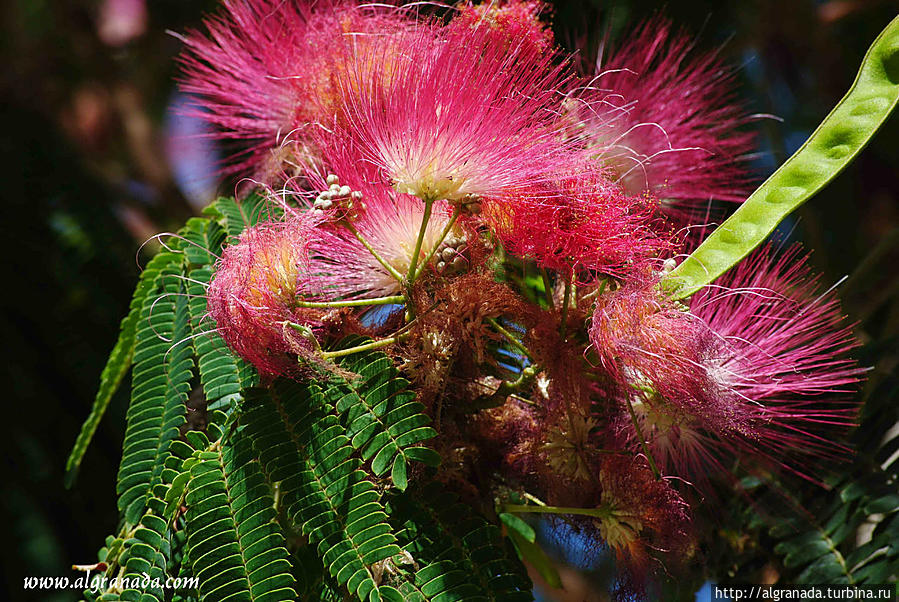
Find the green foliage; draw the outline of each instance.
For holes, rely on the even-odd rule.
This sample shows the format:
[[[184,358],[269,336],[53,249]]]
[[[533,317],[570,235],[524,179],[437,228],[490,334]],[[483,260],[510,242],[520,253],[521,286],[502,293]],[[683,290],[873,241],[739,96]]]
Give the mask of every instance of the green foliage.
[[[152,259],[145,268],[141,275],[131,302],[128,313],[121,323],[119,337],[101,374],[100,385],[91,410],[80,431],[66,464],[66,487],[70,486],[76,477],[85,452],[113,396],[130,368],[134,350],[136,329],[144,303],[156,286],[161,270],[180,258],[176,253],[161,253]]]
[[[852,87],[799,150],[791,157],[688,257],[671,272],[663,284],[677,298],[688,297],[716,279],[760,245],[785,217],[825,186],[843,170],[870,140],[899,101],[899,18],[895,18],[880,34],[868,51]]]
[[[392,495],[390,512],[400,543],[422,566],[414,575],[414,584],[422,596],[445,599],[518,600],[532,600],[531,585],[521,564],[506,544],[497,525],[488,521],[436,482],[404,492]]]
[[[184,423],[186,410],[185,402],[190,391],[193,363],[190,346],[186,339],[189,334],[188,302],[183,279],[178,271],[183,265],[179,262],[169,262],[160,273],[155,289],[146,298],[141,309],[136,335],[132,381],[132,401],[127,414],[127,424],[117,485],[118,507],[123,514],[126,524],[136,524],[142,515],[154,486],[159,483],[171,442],[178,437],[180,426]]]
[[[258,389],[249,391],[243,421],[271,480],[279,483],[279,491],[292,526],[309,539],[309,544],[315,547],[330,576],[362,600],[377,600],[380,595],[390,597],[395,593],[377,583],[371,565],[388,562],[401,551],[387,522],[377,486],[362,469],[362,460],[357,457],[335,414],[325,401],[321,390],[317,385],[282,382],[268,390]]]
[[[792,584],[879,584],[887,582],[899,572],[899,549],[896,544],[899,533],[899,496],[896,489],[896,460],[884,468],[855,466],[851,478],[843,478],[824,496],[820,490],[803,496],[773,480],[755,483],[752,492],[760,508],[777,508],[774,514],[749,512],[747,528],[760,528],[774,541],[773,550],[781,559],[783,566],[781,582]]]
[[[214,260],[221,252],[225,237],[225,229],[217,221],[193,218],[189,221],[184,234],[191,244],[185,246],[185,253],[192,266],[188,273],[188,289],[190,296],[190,311],[193,336],[192,342],[196,355],[200,379],[209,410],[226,410],[240,404],[242,388],[255,385],[259,378],[252,367],[230,353],[224,341],[215,330],[215,324],[207,318],[205,290],[212,278]],[[234,206],[234,201],[220,199],[215,206]]]
[[[434,517],[427,517],[432,549],[451,549],[471,567],[495,553],[509,562],[500,573],[462,571],[444,562],[427,561],[423,570],[414,571],[417,561],[400,544],[396,524],[407,534],[415,519],[388,514],[388,496],[410,487],[412,465],[437,466],[441,458],[422,444],[436,435],[421,404],[386,356],[375,352],[342,358],[341,367],[349,378],[331,374],[320,383],[277,382],[260,389],[255,371],[230,352],[206,316],[205,290],[227,237],[236,237],[247,226],[277,211],[255,195],[241,203],[221,198],[205,212],[208,217],[191,219],[144,271],[100,389],[104,408],[115,384],[122,380],[133,360],[132,394],[118,482],[121,529],[99,553],[108,567],[105,576],[133,579],[125,589],[110,587],[98,594],[104,600],[160,600],[170,593],[159,589],[166,577],[199,577],[199,584],[171,593],[175,600],[344,600],[348,594],[361,600],[433,599],[450,588],[440,599],[484,598],[479,589],[486,586],[493,600],[510,591],[530,589],[521,565],[508,559],[497,528],[457,501],[447,508],[458,515],[464,508],[463,532],[445,516],[443,530],[434,530]],[[206,432],[185,430],[186,403],[192,390],[206,399]],[[72,456],[76,467],[90,437],[82,436]],[[101,412],[93,412],[86,428],[95,429]],[[97,599],[98,593],[86,592],[88,599]]]
[[[277,524],[271,490],[253,453],[251,444],[245,437],[238,435],[229,439],[229,445],[212,444],[207,450],[199,452],[184,464],[191,471],[185,498],[187,542],[192,573],[200,579],[199,592],[202,598],[212,600],[280,601],[294,599],[292,568],[280,529]]]
[[[361,353],[348,356],[341,362],[342,367],[359,376],[350,383],[335,376],[325,394],[341,416],[353,447],[361,452],[363,460],[371,460],[371,469],[375,476],[383,476],[389,469],[394,486],[401,490],[407,488],[409,461],[417,461],[433,467],[440,464],[440,456],[431,449],[416,445],[438,434],[429,426],[430,418],[423,413],[424,407],[415,401],[416,395],[409,387],[409,382],[399,377],[390,359],[379,353]],[[361,344],[361,339],[350,338],[343,342],[344,347]]]
[[[218,199],[204,210],[204,215],[211,217],[222,225],[226,231],[228,237],[233,238],[238,236],[247,228],[259,222],[278,217],[283,213],[281,209],[275,206],[263,196],[258,194],[252,194],[240,202],[232,198],[224,197]]]
[[[142,590],[131,588],[123,591],[121,597],[124,601],[129,599],[147,601],[155,599],[161,602],[166,599],[164,590],[160,587],[153,587],[154,584],[165,584],[170,560],[171,545],[166,521],[154,514],[146,513],[130,539],[122,544],[127,547],[127,553],[119,560],[124,566],[124,575],[132,583],[139,583],[145,575],[150,577],[150,585]]]
[[[754,517],[756,521],[767,526],[770,536],[777,541],[773,551],[781,556],[785,569],[784,580],[790,583],[810,584],[822,583],[878,584],[887,582],[899,573],[899,434],[891,427],[899,422],[899,410],[888,392],[895,389],[895,383],[888,379],[879,381],[875,372],[860,431],[866,434],[865,439],[857,441],[857,455],[842,477],[833,483],[826,496],[817,491],[803,494],[790,491],[776,483],[769,483],[767,495],[781,500],[777,507],[787,509],[772,517]]]

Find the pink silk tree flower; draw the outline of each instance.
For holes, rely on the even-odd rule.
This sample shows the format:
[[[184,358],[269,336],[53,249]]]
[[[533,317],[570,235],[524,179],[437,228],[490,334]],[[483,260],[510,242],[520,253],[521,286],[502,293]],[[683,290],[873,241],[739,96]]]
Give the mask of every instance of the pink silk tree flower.
[[[429,200],[442,199],[461,202],[473,197],[501,197],[509,192],[524,190],[571,165],[577,154],[577,142],[561,137],[558,109],[566,79],[565,68],[556,64],[553,57],[523,43],[511,48],[488,28],[451,29],[435,38],[434,28],[425,23],[403,34],[384,39],[382,44],[360,48],[344,61],[348,70],[338,78],[341,101],[333,119],[337,143],[371,164],[398,192]],[[383,65],[381,70],[369,68],[373,64]]]
[[[820,296],[816,292],[817,281],[795,247],[776,259],[770,249],[755,253],[717,282],[693,296],[687,308],[666,302],[652,285],[620,289],[598,304],[590,331],[591,341],[600,358],[600,365],[622,385],[622,395],[628,398],[649,445],[667,466],[693,477],[719,465],[718,458],[737,449],[796,471],[795,460],[838,456],[842,450],[829,435],[852,426],[857,408],[851,394],[864,373],[846,354],[857,345],[839,310],[839,303],[832,291]],[[620,420],[626,439],[639,446],[639,435],[626,417]]]
[[[841,449],[828,434],[845,430],[854,425],[859,403],[853,398],[865,371],[846,354],[859,345],[840,310],[839,300],[832,288],[822,295],[818,291],[819,278],[808,266],[799,246],[795,245],[777,258],[770,247],[751,255],[722,277],[715,286],[706,287],[690,300],[690,312],[704,322],[722,342],[722,351],[708,369],[715,382],[749,404],[752,409],[758,446],[767,458],[780,462],[786,456],[795,454],[805,459],[817,456],[823,458],[831,457]]]
[[[277,0],[225,0],[223,14],[206,19],[207,36],[195,31],[184,37],[186,50],[180,59],[183,71],[181,88],[198,98],[193,114],[220,128],[217,137],[234,142],[236,149],[222,170],[228,173],[249,174],[269,180],[265,172],[279,171],[310,154],[311,132],[322,110],[334,97],[330,81],[333,73],[341,69],[333,60],[341,54],[323,50],[344,44],[367,33],[369,41],[405,26],[401,12],[358,7],[353,3],[341,0],[299,0],[288,2]]]
[[[735,97],[733,72],[714,54],[696,53],[691,35],[673,30],[666,20],[658,18],[648,22],[607,58],[598,60],[595,75],[583,97],[570,105],[584,121],[600,158],[617,171],[619,179],[632,194],[648,190],[666,202],[668,212],[675,216],[703,207],[711,200],[743,202],[751,185],[749,161],[754,150],[754,135],[739,128],[751,120]]]
[[[668,238],[659,227],[652,200],[647,197],[633,197],[626,194],[622,187],[609,181],[603,173],[585,168],[581,173],[498,199],[487,197],[482,202],[482,218],[508,251],[516,255],[532,259],[541,267],[556,270],[570,277],[585,270],[618,276],[631,264],[642,262],[671,245]]]
[[[704,426],[716,432],[728,433],[745,431],[750,421],[750,412],[743,400],[731,395],[719,395],[720,390],[709,372],[709,365],[717,361],[721,343],[704,323],[681,306],[669,302],[656,290],[656,277],[642,277],[636,272],[633,279],[612,293],[600,296],[594,314],[590,331],[591,342],[599,357],[599,364],[612,380],[621,386],[622,396],[632,403],[638,399],[652,406],[657,413],[667,416],[683,414],[701,420]]]
[[[289,375],[298,367],[296,356],[311,353],[316,346],[308,337],[322,326],[322,311],[296,307],[298,283],[307,277],[309,266],[308,248],[315,235],[314,223],[309,215],[290,218],[285,221],[263,223],[244,230],[237,242],[225,248],[207,292],[209,316],[216,322],[218,332],[233,351],[252,364],[264,375]],[[306,335],[289,324],[295,324],[309,329]]]
[[[597,474],[602,487],[599,515],[593,519],[601,537],[615,554],[620,566],[633,581],[630,585],[638,587],[646,581],[646,575],[655,568],[651,564],[653,553],[664,552],[675,562],[684,562],[694,553],[695,545],[692,521],[687,504],[666,480],[655,478],[647,465],[642,460],[620,456],[610,456]]]
[[[458,30],[461,36],[466,31],[478,28],[486,28],[496,37],[511,48],[520,44],[530,47],[538,53],[552,52],[554,44],[554,36],[548,24],[540,19],[551,11],[551,6],[535,0],[486,0],[478,4],[462,3],[456,7],[457,12],[448,25],[449,30]]]
[[[326,294],[329,299],[371,298],[401,294],[403,285],[395,274],[405,277],[409,271],[425,211],[424,203],[417,197],[398,193],[385,184],[367,182],[347,170],[340,170],[340,175],[333,175],[323,181],[310,177],[313,187],[332,188],[338,195],[341,190],[358,198],[353,207],[354,214],[349,218],[326,221],[319,226],[308,248],[312,277],[309,282],[314,288],[302,292],[312,299],[318,294]],[[456,235],[449,235],[440,248],[441,253],[432,266],[423,266],[422,262],[431,251],[442,242],[438,240],[448,224],[452,210],[446,202],[439,202],[434,205],[425,233],[418,258],[419,269],[433,269],[439,261],[452,263],[462,252],[463,241]],[[378,257],[365,247],[367,243]],[[384,262],[396,273],[391,274]]]

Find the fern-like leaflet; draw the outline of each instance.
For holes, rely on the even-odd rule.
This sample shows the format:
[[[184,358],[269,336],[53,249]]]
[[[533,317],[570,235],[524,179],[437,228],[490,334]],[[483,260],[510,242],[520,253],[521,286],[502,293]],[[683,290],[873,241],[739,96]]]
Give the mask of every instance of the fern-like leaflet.
[[[160,273],[156,294],[149,295],[143,305],[137,330],[132,381],[132,401],[127,414],[127,425],[117,485],[118,507],[123,514],[127,524],[136,524],[142,515],[148,498],[156,484],[160,483],[170,443],[179,436],[179,427],[184,423],[186,410],[185,402],[190,391],[194,356],[185,340],[189,334],[188,300],[180,271],[181,261],[168,264]]]

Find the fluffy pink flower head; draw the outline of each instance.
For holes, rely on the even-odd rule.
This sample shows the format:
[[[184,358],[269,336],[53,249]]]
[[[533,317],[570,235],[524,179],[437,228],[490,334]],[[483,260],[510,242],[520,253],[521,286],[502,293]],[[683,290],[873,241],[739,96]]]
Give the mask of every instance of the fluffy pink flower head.
[[[314,176],[310,177],[311,186],[324,189],[335,184],[350,193],[359,193],[359,205],[349,223],[384,261],[403,277],[407,275],[424,215],[424,203],[417,197],[398,193],[385,184],[368,182],[351,169],[343,168],[329,180]],[[311,290],[302,292],[311,298],[323,293],[330,299],[368,298],[401,294],[402,284],[365,246],[346,224],[338,220],[320,225],[307,249],[313,269],[309,283],[315,285]],[[439,242],[439,237],[450,219],[451,209],[446,202],[437,202],[432,210],[419,255],[419,265]],[[447,239],[453,241],[456,236],[452,235]]]
[[[807,256],[802,256],[797,245],[775,258],[770,248],[754,254],[720,279],[715,287],[709,287],[694,295],[690,303],[690,311],[707,325],[723,343],[721,352],[708,370],[714,381],[746,402],[752,410],[754,422],[758,424],[755,440],[766,456],[781,462],[785,455],[797,454],[806,459],[817,454],[822,457],[832,456],[840,447],[827,436],[853,426],[858,407],[853,397],[865,370],[846,354],[858,345],[851,328],[842,315],[838,299],[832,289],[821,296],[818,291],[818,278],[807,265]]]
[[[321,311],[296,308],[297,281],[303,279],[308,268],[308,246],[314,235],[314,225],[307,215],[280,222],[263,223],[246,229],[236,243],[226,247],[207,292],[209,314],[215,320],[218,331],[231,349],[266,375],[285,375],[294,372],[297,366],[296,354],[311,352],[314,344],[300,332],[285,323],[289,322],[307,327],[312,332],[321,326]]]
[[[654,277],[641,280],[636,273],[635,278],[614,292],[600,297],[594,314],[590,333],[591,341],[598,354],[601,366],[610,377],[622,385],[623,394],[632,399],[643,398],[670,406],[656,410],[668,413],[683,413],[698,418],[715,431],[734,432],[746,428],[748,416],[742,400],[715,395],[717,389],[707,369],[718,357],[720,342],[703,322],[688,312],[686,307],[668,303],[655,288],[656,281]]]
[[[560,88],[566,81],[563,68],[554,65],[552,57],[522,44],[512,49],[486,27],[460,31],[445,31],[435,38],[434,27],[424,24],[402,35],[393,36],[379,45],[360,49],[347,59],[347,73],[340,80],[341,100],[336,118],[338,143],[371,164],[397,191],[427,199],[463,200],[468,197],[501,196],[511,190],[521,190],[545,179],[547,175],[571,164],[574,143],[560,137],[557,115]],[[382,70],[371,70],[370,64],[381,64],[384,55],[391,58]]]
[[[692,38],[686,33],[673,31],[671,24],[661,18],[647,23],[596,68],[596,74],[582,104],[573,101],[570,106],[583,118],[602,159],[617,171],[622,182],[632,194],[647,189],[668,203],[668,210],[676,215],[712,199],[743,202],[751,181],[748,161],[754,149],[754,136],[740,129],[749,119],[735,97],[733,76],[716,55],[695,53]]]
[[[653,551],[663,551],[671,554],[673,559],[682,561],[692,555],[694,549],[692,535],[691,520],[686,503],[665,480],[655,478],[650,470],[642,461],[620,456],[613,456],[605,461],[598,475],[602,488],[600,509],[604,511],[602,517],[594,519],[601,537],[615,553],[618,561],[634,581],[634,585],[639,585],[652,568],[649,564]]]
[[[223,14],[206,19],[208,37],[198,32],[189,32],[185,39],[187,51],[181,58],[183,70],[182,89],[199,98],[194,114],[218,127],[220,138],[234,141],[239,150],[229,158],[225,170],[231,172],[259,171],[268,163],[280,164],[294,162],[293,154],[304,155],[311,140],[310,130],[323,108],[331,106],[334,96],[330,78],[342,68],[333,61],[342,55],[325,50],[347,43],[358,34],[378,33],[385,35],[405,26],[398,11],[363,9],[343,0],[299,0],[287,2],[279,0],[225,0]]]
[[[827,435],[851,425],[857,408],[848,398],[863,372],[845,353],[855,346],[850,327],[844,323],[834,294],[816,295],[816,281],[794,248],[775,261],[768,250],[754,254],[714,285],[693,296],[688,309],[667,304],[650,285],[642,291],[623,288],[599,303],[589,335],[604,368],[623,385],[624,395],[631,395],[650,442],[678,470],[691,472],[716,462],[721,452],[736,447],[792,469],[790,457],[832,456],[841,449]]]
[[[568,275],[584,270],[617,275],[629,264],[642,261],[664,249],[668,244],[664,236],[655,230],[653,202],[647,198],[628,196],[620,186],[609,181],[601,172],[585,169],[581,174],[559,179],[528,191],[508,195],[502,199],[483,198],[483,220],[512,254],[533,259],[542,267],[553,269]]]
[[[461,36],[466,31],[478,28],[488,28],[495,37],[502,40],[510,48],[522,45],[530,47],[538,53],[551,52],[554,45],[554,37],[548,25],[540,19],[552,8],[540,1],[532,0],[486,0],[478,4],[466,3],[457,6],[457,12],[447,27],[451,30],[457,30]]]

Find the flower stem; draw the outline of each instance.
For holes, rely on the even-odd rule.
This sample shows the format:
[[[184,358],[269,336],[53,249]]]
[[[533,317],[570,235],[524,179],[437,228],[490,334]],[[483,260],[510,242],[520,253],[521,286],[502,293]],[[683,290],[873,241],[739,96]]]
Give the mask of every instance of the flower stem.
[[[528,513],[580,515],[603,519],[611,517],[611,508],[607,506],[602,506],[595,508],[562,507],[543,505],[500,504],[499,511],[513,513]]]
[[[561,309],[560,328],[560,337],[564,342],[567,332],[567,320],[571,294],[572,285],[570,280],[566,280],[563,299],[563,304]]]
[[[357,353],[386,347],[400,341],[404,338],[403,334],[385,339],[378,340],[354,347],[321,353],[324,359],[331,359],[345,356]]]
[[[405,296],[399,295],[394,296],[389,296],[374,298],[324,302],[296,301],[297,307],[312,308],[329,308],[352,307],[398,304],[404,303],[406,299]]]
[[[541,273],[547,302],[550,309],[554,309],[554,302],[552,289],[548,272],[545,268],[541,268]]]
[[[546,506],[547,504],[535,496],[527,492],[524,492],[522,496],[540,506]]]
[[[412,255],[408,272],[406,277],[407,283],[411,286],[415,279],[417,266],[419,262],[422,244],[425,236],[433,207],[434,199],[430,198],[424,198],[425,206],[421,225]]]
[[[345,226],[361,243],[372,255],[388,272],[392,276],[399,282],[403,282],[403,276],[380,255],[363,236],[355,227],[352,223],[346,221],[343,222]]]
[[[511,333],[502,326],[496,319],[487,317],[486,320],[489,324],[501,334],[517,349],[530,359],[533,359],[531,352]]]
[[[631,419],[640,441],[643,452],[646,457],[653,474],[657,480],[661,478],[661,475],[649,450],[647,442],[644,436],[634,409],[632,404],[629,398],[626,398],[626,401]]]
[[[450,231],[452,229],[461,213],[459,207],[455,207],[450,219],[438,238],[434,245],[419,266],[416,272],[411,277],[412,282],[419,277],[427,265],[432,259]]]
[[[497,391],[494,395],[508,395],[513,393],[532,381],[536,375],[539,369],[536,364],[531,364],[522,370],[518,379],[514,381],[503,381]]]

